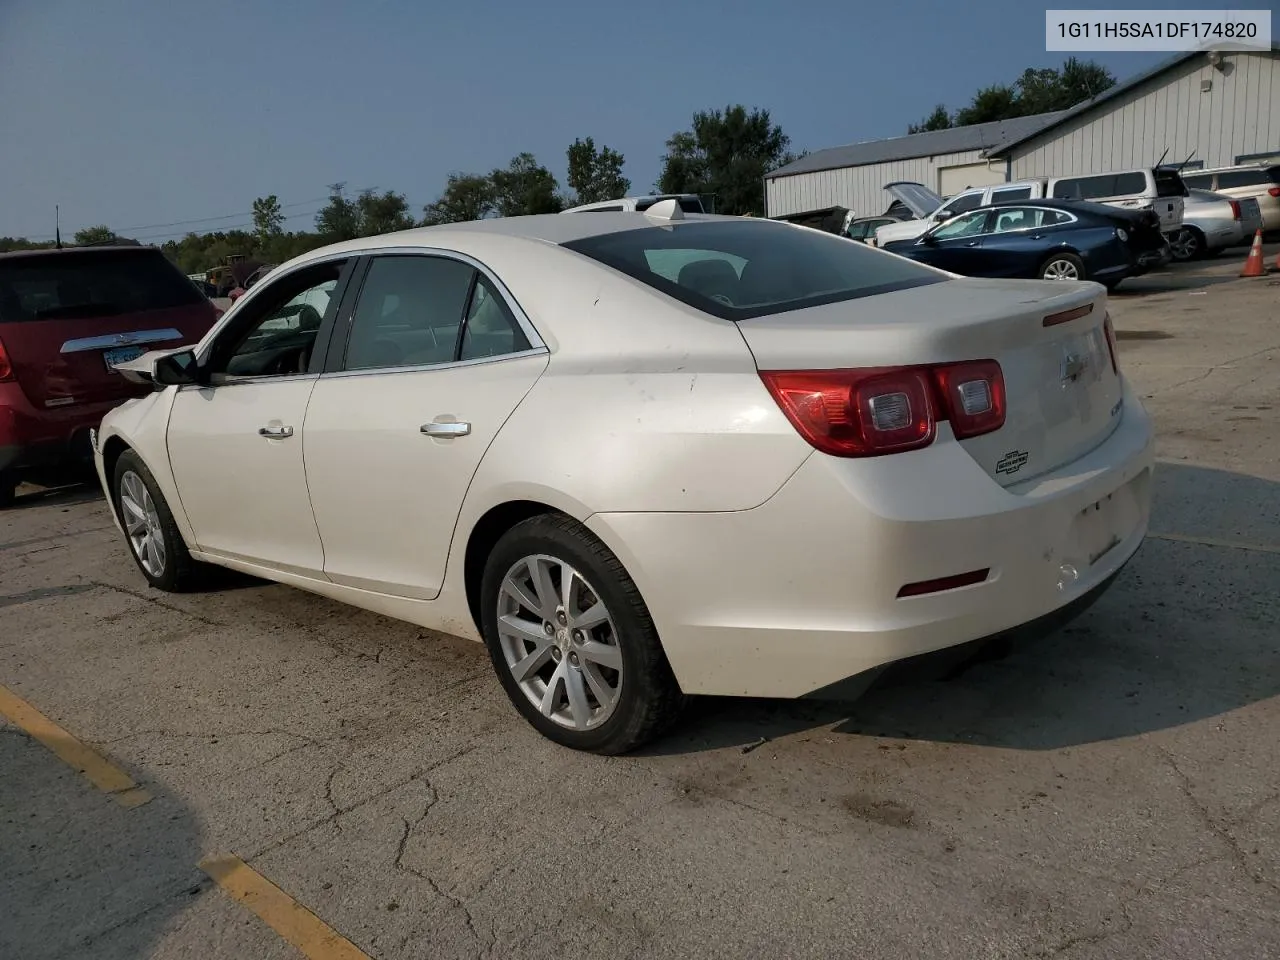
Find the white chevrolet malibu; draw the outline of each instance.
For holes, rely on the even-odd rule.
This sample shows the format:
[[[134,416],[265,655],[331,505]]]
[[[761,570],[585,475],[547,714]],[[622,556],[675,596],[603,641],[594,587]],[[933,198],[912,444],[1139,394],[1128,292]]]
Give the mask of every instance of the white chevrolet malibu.
[[[367,238],[317,250],[273,270],[193,349],[148,354],[123,368],[156,389],[108,414],[95,441],[96,464],[118,525],[150,586],[175,592],[192,586],[206,564],[222,565],[441,631],[483,640],[511,702],[540,733],[569,747],[615,754],[638,746],[670,723],[686,695],[814,696],[898,660],[1070,616],[1103,591],[1139,547],[1148,526],[1153,436],[1147,415],[1119,372],[1103,287],[1090,283],[964,279],[812,229],[764,220],[691,216],[667,202],[646,212],[494,219]]]

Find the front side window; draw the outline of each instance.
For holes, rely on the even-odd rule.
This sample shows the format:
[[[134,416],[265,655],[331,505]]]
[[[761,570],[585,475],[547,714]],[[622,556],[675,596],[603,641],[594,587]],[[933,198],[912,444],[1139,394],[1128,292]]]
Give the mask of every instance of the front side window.
[[[940,241],[957,239],[977,236],[983,233],[985,224],[988,218],[988,211],[984,210],[959,217],[937,228],[931,236]]]
[[[737,321],[946,281],[929,268],[825,232],[764,219],[743,219],[728,221],[688,221],[591,236],[565,243],[565,247],[599,262],[712,316]]]
[[[211,372],[238,378],[294,375],[307,372],[322,321],[333,306],[331,298],[341,275],[343,261],[334,261],[297,271],[279,279],[255,294],[235,323],[220,335],[212,350],[209,367]]]

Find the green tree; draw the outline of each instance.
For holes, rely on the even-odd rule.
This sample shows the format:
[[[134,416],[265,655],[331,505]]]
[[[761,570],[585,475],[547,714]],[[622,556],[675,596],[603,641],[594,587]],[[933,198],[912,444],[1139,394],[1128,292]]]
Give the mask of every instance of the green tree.
[[[974,96],[969,105],[957,111],[955,117],[955,126],[963,126],[1006,119],[1023,115],[1016,88],[1008,85],[996,84],[981,89]]]
[[[907,134],[913,134],[947,129],[953,126],[951,115],[944,104],[938,104],[931,113],[918,124],[909,124]]]
[[[1013,85],[996,84],[979,90],[967,106],[956,111],[953,125],[960,126],[1068,109],[1105,91],[1116,84],[1115,78],[1105,67],[1092,61],[1083,62],[1072,56],[1059,68],[1027,68]]]
[[[354,239],[360,236],[360,215],[356,202],[345,195],[345,183],[337,183],[330,186],[330,194],[328,202],[316,215],[315,223],[317,231],[329,243]]]
[[[488,177],[473,174],[453,173],[448,176],[446,188],[436,201],[424,207],[423,225],[432,225],[455,222],[463,222],[483,219],[495,211],[495,195],[493,185]]]
[[[1116,78],[1103,66],[1092,61],[1082,62],[1072,57],[1065,61],[1060,72],[1059,86],[1061,93],[1058,109],[1067,109],[1102,93],[1116,84]]]
[[[276,195],[270,195],[266,197],[254,199],[252,209],[254,227],[259,243],[265,246],[270,239],[282,233],[284,218],[279,201]]]
[[[77,245],[84,245],[110,243],[118,239],[113,231],[105,225],[99,225],[84,228],[75,232],[73,241]]]
[[[590,203],[616,199],[626,196],[632,183],[622,173],[624,156],[604,145],[597,150],[592,137],[582,139],[576,139],[567,151],[568,167],[567,184],[575,193],[577,203]]]
[[[768,110],[754,108],[749,112],[741,104],[695,113],[691,130],[677,132],[669,138],[657,187],[660,192],[714,194],[717,212],[733,215],[764,215],[763,179],[766,173],[794,159],[788,151],[790,141],[779,126],[772,123]]]
[[[355,202],[359,236],[373,236],[412,228],[415,224],[405,196],[389,190],[379,194],[371,189],[361,191]]]
[[[508,167],[504,169],[495,169],[488,177],[493,189],[494,205],[497,212],[502,217],[561,212],[564,203],[558,192],[558,182],[548,169],[540,165],[532,154],[523,152],[512,159]]]

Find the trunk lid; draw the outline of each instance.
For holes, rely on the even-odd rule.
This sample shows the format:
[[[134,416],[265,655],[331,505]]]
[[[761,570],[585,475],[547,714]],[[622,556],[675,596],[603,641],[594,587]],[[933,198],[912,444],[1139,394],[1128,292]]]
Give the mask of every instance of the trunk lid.
[[[882,295],[742,321],[738,325],[761,370],[801,370],[908,366],[991,359],[1000,363],[1006,390],[1006,420],[999,430],[958,442],[995,481],[1006,487],[1055,469],[1085,454],[1108,437],[1120,420],[1122,384],[1113,367],[1105,330],[1106,294],[1101,285],[1063,281],[1018,281],[962,279]],[[1057,320],[1046,326],[1046,316]]]
[[[111,249],[71,249],[0,258],[0,336],[23,391],[36,408],[53,408],[124,399],[138,394],[140,388],[111,367],[112,363],[132,359],[147,350],[196,343],[210,329],[220,312],[157,251],[147,248]]]
[[[890,193],[895,199],[901,202],[919,218],[926,217],[943,204],[943,198],[936,193],[918,182],[893,182],[885,185],[884,189]]]

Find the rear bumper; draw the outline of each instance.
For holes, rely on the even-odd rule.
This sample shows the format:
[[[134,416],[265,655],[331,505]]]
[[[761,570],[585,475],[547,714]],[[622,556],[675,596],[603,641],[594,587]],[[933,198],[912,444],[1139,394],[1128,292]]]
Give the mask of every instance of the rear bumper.
[[[1019,628],[1062,610],[1106,583],[1138,550],[1148,526],[1153,455],[1151,423],[1136,396],[1126,390],[1125,411],[1113,433],[1093,451],[1052,473],[1003,489],[955,442],[946,438],[916,453],[853,462],[814,454],[770,501],[752,510],[717,514],[596,514],[587,523],[616,551],[644,594],[676,676],[687,693],[799,697],[886,664]],[[903,585],[988,569],[982,583],[920,596],[898,597]]]
[[[32,469],[56,467],[86,460],[90,455],[88,431],[99,424],[103,416],[116,405],[115,401],[44,410],[33,407],[17,382],[0,383],[0,472],[21,472]]]

